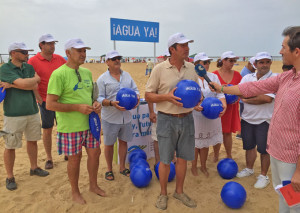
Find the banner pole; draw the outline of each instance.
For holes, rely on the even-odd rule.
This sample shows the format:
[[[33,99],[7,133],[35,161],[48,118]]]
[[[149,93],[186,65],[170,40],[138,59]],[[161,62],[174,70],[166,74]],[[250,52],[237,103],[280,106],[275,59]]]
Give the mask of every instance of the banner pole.
[[[156,62],[156,43],[154,41],[154,65]]]
[[[116,41],[114,39],[114,50],[116,50]]]

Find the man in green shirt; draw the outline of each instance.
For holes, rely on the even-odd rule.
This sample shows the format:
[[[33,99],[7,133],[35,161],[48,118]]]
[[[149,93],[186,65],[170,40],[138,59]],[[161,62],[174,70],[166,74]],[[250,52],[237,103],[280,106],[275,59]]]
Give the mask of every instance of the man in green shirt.
[[[48,86],[46,102],[46,108],[56,112],[57,126],[57,141],[58,153],[68,156],[68,162],[67,171],[72,190],[72,200],[80,204],[85,204],[86,202],[80,193],[78,185],[80,167],[80,163],[82,155],[82,147],[85,146],[88,155],[87,166],[89,177],[89,181],[90,191],[102,196],[106,196],[105,192],[97,185],[97,178],[99,163],[100,151],[100,142],[92,136],[89,125],[89,114],[92,112],[100,113],[101,104],[95,100],[94,104],[92,99],[93,83],[91,71],[79,66],[85,62],[86,56],[86,49],[91,49],[83,43],[81,39],[70,39],[65,45],[65,49],[68,59],[66,63],[54,71],[50,78]]]
[[[37,140],[41,140],[41,128],[37,105],[33,91],[37,86],[40,80],[39,76],[35,72],[32,66],[26,63],[28,59],[28,51],[34,51],[27,48],[25,44],[15,42],[9,46],[8,50],[11,58],[9,62],[0,67],[0,87],[6,88],[6,95],[3,106],[4,112],[4,126],[3,128],[8,134],[4,136],[5,143],[4,162],[7,174],[6,187],[9,190],[14,190],[18,188],[14,178],[13,169],[15,158],[15,148],[22,148],[22,136],[24,131],[27,142],[27,151],[29,156],[31,168],[30,169],[30,175],[46,176],[50,174],[37,166]]]

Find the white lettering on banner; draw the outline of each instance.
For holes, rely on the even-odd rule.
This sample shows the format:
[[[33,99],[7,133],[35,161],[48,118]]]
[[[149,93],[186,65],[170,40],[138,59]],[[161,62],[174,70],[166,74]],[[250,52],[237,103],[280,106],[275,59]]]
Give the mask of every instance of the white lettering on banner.
[[[140,30],[138,26],[130,25],[117,25],[113,24],[112,29],[113,27],[113,35],[128,36],[136,36],[141,37],[141,35]],[[157,28],[156,28],[151,27],[149,31],[149,27],[144,27],[144,31],[145,37],[150,37],[157,38]],[[149,34],[147,33],[149,32]]]

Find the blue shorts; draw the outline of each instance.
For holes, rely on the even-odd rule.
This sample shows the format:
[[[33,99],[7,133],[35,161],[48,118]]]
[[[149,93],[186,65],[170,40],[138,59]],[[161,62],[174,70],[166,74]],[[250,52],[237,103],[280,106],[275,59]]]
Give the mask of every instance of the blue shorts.
[[[190,161],[194,160],[195,139],[194,134],[195,133],[193,116],[192,113],[180,118],[169,115],[163,114],[158,111],[157,120],[157,128],[156,130],[159,148],[160,161],[166,164],[170,164],[174,156],[175,150],[177,158],[179,158]]]
[[[109,146],[114,145],[118,138],[123,141],[128,142],[130,142],[131,141],[133,137],[132,132],[132,127],[131,122],[124,124],[113,124],[108,122],[104,120],[101,121],[102,131],[103,129],[104,144]]]
[[[46,101],[45,103],[43,100],[42,105],[38,104],[39,106],[40,112],[42,123],[42,128],[45,129],[52,128],[54,125],[54,121],[56,117],[55,116],[55,112],[53,111],[47,110],[46,107]]]
[[[241,120],[241,134],[243,142],[243,149],[245,150],[249,150],[254,149],[257,145],[257,151],[262,154],[267,154],[266,148],[267,144],[267,138],[269,126],[269,123],[265,122],[255,125],[257,124],[251,124],[245,121],[246,120]]]

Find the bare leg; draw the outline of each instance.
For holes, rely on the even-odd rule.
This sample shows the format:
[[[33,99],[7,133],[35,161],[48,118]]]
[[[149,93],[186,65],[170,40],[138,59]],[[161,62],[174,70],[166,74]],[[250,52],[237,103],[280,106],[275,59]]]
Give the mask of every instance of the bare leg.
[[[80,168],[80,163],[82,155],[81,151],[79,154],[68,156],[68,162],[67,169],[69,180],[71,185],[72,195],[72,200],[80,204],[86,204],[86,202],[80,193],[78,185],[79,176]]]
[[[183,187],[186,174],[187,166],[187,161],[181,158],[177,158],[176,169],[176,193],[181,194],[183,193]]]
[[[113,145],[109,146],[110,145],[104,145],[105,149],[104,148],[106,162],[107,164],[107,171],[112,171],[112,165],[113,157],[114,147]]]
[[[195,158],[192,162],[192,166],[191,171],[194,176],[198,176],[197,165],[198,155],[200,152],[201,151],[197,148],[195,148]]]
[[[160,161],[159,152],[158,141],[154,140],[154,146],[155,160],[155,165]]]
[[[254,165],[257,155],[257,153],[256,148],[254,148],[250,150],[246,150],[246,167],[250,169],[253,169]]]
[[[214,153],[214,157],[213,162],[215,162],[215,163],[219,161],[219,154],[221,146],[221,143],[216,144],[214,147],[213,145]]]
[[[159,178],[161,189],[161,195],[167,195],[167,186],[168,178],[170,171],[170,166],[169,164],[165,164],[161,162],[160,161],[159,168]],[[177,171],[176,173],[176,178],[177,176]],[[177,168],[177,165],[176,166]]]
[[[232,133],[224,133],[223,131],[223,139],[225,150],[226,150],[227,158],[232,158],[231,152],[232,150]]]
[[[268,154],[262,154],[260,155],[261,159],[261,174],[265,176],[266,176],[270,165],[270,155]]]
[[[4,162],[7,174],[7,178],[10,178],[14,177],[13,170],[15,159],[15,149],[6,149],[5,147],[4,154]]]
[[[127,153],[128,152],[127,149],[128,145],[127,147],[127,142],[124,141],[119,139],[119,151],[120,167],[120,172],[122,172],[125,168],[125,164]],[[128,177],[131,174],[127,174]]]
[[[98,195],[102,196],[106,196],[105,191],[100,188],[97,183],[97,178],[99,166],[99,159],[101,152],[100,148],[99,147],[97,148],[86,148],[86,149],[88,156],[87,163],[87,167],[89,175],[90,191],[97,194]]]
[[[51,160],[52,162],[52,151],[51,153],[52,147],[52,132],[53,128],[49,128],[47,129],[43,129],[43,140],[45,151],[47,156],[47,160]]]
[[[27,151],[29,158],[32,171],[33,170],[37,168],[38,167],[37,164],[37,153],[38,155],[37,146],[37,141],[27,141]]]
[[[206,148],[201,148],[200,151],[200,157],[201,169],[200,167],[201,173],[202,171],[207,178],[209,176],[209,174],[206,167],[206,163],[209,149],[208,147]]]

